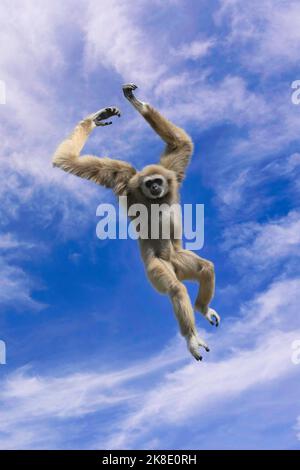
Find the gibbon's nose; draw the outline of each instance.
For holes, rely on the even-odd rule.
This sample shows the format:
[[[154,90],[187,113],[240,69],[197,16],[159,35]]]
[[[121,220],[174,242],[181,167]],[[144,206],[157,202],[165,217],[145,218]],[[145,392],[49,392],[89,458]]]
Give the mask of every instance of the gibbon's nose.
[[[154,195],[158,195],[161,191],[161,189],[159,185],[155,183],[153,185],[152,183],[151,189],[151,193]]]

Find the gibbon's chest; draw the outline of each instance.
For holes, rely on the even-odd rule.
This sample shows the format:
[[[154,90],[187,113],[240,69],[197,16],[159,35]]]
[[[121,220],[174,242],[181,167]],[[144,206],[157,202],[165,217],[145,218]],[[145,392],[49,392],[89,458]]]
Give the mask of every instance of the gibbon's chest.
[[[163,239],[168,240],[177,239],[181,239],[182,231],[182,221],[181,206],[177,203],[171,204],[171,205],[165,202],[160,203],[156,202],[146,204],[128,201],[129,202],[127,210],[128,217],[133,221],[142,238],[145,238],[155,240]]]

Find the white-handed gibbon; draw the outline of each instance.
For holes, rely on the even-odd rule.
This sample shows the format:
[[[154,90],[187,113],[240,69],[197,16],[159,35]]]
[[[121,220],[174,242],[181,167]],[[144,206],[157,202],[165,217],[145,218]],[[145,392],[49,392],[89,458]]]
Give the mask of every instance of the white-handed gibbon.
[[[166,144],[165,149],[158,164],[148,165],[139,172],[127,162],[108,158],[98,158],[90,155],[80,156],[81,151],[89,135],[94,128],[111,124],[107,119],[113,116],[120,116],[120,111],[115,107],[107,107],[89,116],[78,124],[70,136],[59,145],[53,158],[53,165],[80,177],[89,179],[100,185],[111,188],[117,196],[127,196],[128,208],[133,204],[142,203],[150,210],[152,204],[163,204],[167,207],[179,202],[179,189],[193,150],[193,143],[185,131],[167,120],[155,109],[147,103],[142,102],[135,97],[133,91],[138,87],[131,83],[123,86],[123,94],[145,119]],[[158,291],[169,296],[182,334],[186,340],[188,348],[196,360],[203,360],[198,347],[209,351],[207,344],[198,337],[192,305],[186,288],[182,282],[184,280],[196,280],[200,285],[194,308],[198,311],[213,325],[218,326],[221,317],[209,305],[214,293],[215,276],[213,263],[200,257],[193,252],[183,249],[181,240],[174,238],[171,232],[169,239],[161,237],[157,238],[139,239],[141,254],[149,280]]]

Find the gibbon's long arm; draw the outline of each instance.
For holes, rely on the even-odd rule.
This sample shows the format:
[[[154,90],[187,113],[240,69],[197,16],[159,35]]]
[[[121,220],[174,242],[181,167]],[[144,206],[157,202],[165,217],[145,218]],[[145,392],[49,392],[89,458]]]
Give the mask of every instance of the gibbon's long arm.
[[[147,103],[144,103],[140,101],[134,96],[133,91],[138,87],[131,83],[123,86],[123,91],[124,95],[146,120],[154,130],[162,139],[166,144],[165,150],[160,159],[160,164],[166,168],[175,172],[180,183],[184,178],[186,169],[193,151],[193,142],[187,133],[182,129],[176,126],[164,117],[155,109]]]
[[[103,120],[115,115],[120,115],[118,108],[104,108],[104,109],[86,118],[77,125],[69,137],[62,142],[58,147],[53,157],[53,165],[60,168],[65,171],[73,174],[93,181],[96,183],[112,189],[117,195],[121,195],[125,193],[129,179],[137,172],[129,163],[119,160],[111,159],[106,157],[100,158],[88,155],[80,156],[80,153],[86,141],[92,130],[96,127],[111,124],[111,122],[103,122]]]

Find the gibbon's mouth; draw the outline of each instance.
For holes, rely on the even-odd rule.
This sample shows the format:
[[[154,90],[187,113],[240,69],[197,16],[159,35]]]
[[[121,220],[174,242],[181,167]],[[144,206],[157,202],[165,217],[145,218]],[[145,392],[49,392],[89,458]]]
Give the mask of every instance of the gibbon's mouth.
[[[163,192],[161,188],[151,188],[150,191],[151,195],[157,197],[158,197],[163,194],[161,193]]]

